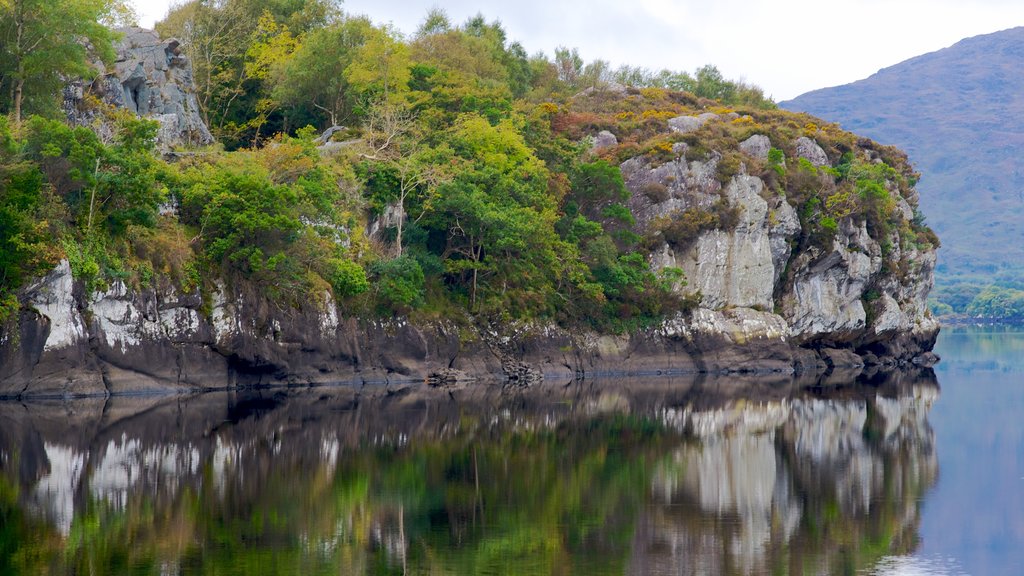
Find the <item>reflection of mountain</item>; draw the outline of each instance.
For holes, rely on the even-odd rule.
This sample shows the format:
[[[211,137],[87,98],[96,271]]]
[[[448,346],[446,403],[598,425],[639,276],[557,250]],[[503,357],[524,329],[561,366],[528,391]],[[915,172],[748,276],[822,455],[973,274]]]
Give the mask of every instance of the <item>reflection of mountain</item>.
[[[23,573],[66,573],[100,565],[174,574],[250,566],[253,573],[380,573],[410,568],[421,571],[520,573],[678,573],[698,558],[706,573],[761,573],[797,555],[830,566],[852,553],[857,566],[875,553],[913,546],[919,498],[937,473],[931,435],[924,418],[936,390],[931,372],[923,375],[889,375],[861,387],[839,386],[826,398],[785,377],[638,381],[587,386],[537,387],[511,393],[497,389],[366,391],[339,389],[220,394],[168,399],[115,399],[51,405],[0,404],[0,573],[10,564]]]

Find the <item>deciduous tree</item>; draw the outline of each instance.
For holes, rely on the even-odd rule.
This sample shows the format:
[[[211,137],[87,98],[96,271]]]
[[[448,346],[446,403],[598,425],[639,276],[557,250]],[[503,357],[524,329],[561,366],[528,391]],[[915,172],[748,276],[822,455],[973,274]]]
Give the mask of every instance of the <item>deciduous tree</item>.
[[[112,61],[114,55],[112,45],[113,33],[100,22],[116,5],[110,0],[0,0],[0,79],[7,95],[5,105],[16,128],[20,125],[25,109],[35,112],[50,112],[56,109],[57,99],[63,79],[70,77],[86,77],[99,73],[89,65],[90,53],[106,62]]]

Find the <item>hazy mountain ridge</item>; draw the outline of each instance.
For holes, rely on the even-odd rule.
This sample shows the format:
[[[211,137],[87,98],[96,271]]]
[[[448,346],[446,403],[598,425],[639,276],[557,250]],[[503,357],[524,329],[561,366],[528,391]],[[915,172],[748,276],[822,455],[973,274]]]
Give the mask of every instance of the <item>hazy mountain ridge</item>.
[[[1024,77],[1018,73],[1024,57],[1024,26],[986,35],[968,38],[948,48],[910,59],[852,84],[814,91],[780,104],[783,108],[807,112],[841,124],[844,128],[905,149],[923,177],[919,185],[922,210],[943,241],[938,270],[940,284],[966,277],[1019,278],[1024,270],[1024,243],[1020,242],[1024,227],[1024,171],[1019,164],[1019,152],[1024,144]]]

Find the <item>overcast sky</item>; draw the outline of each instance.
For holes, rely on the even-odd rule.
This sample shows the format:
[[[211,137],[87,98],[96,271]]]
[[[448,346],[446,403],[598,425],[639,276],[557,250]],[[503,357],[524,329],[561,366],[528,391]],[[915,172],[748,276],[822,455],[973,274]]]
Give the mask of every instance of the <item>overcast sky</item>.
[[[378,23],[390,23],[411,35],[431,7],[441,6],[456,24],[479,12],[489,20],[501,20],[511,40],[519,40],[530,54],[542,51],[550,56],[556,46],[577,47],[585,60],[604,59],[616,66],[622,64],[690,71],[706,63],[716,64],[726,77],[753,82],[779,102],[814,89],[852,82],[911,57],[946,47],[964,38],[1024,25],[1024,2],[1014,0],[691,0],[345,0],[343,7],[347,13],[366,14]],[[150,26],[165,15],[172,0],[135,0],[143,26]]]

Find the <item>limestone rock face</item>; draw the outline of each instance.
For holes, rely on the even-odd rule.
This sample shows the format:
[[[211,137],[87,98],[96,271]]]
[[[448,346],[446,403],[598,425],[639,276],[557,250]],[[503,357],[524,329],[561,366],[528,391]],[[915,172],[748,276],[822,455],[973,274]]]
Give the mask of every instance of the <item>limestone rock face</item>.
[[[730,232],[715,230],[701,235],[693,246],[678,254],[667,246],[652,259],[654,267],[658,269],[671,266],[682,268],[690,282],[688,288],[701,292],[703,306],[713,309],[729,306],[766,309],[771,308],[773,281],[776,273],[772,256],[771,239],[767,202],[760,196],[764,184],[759,178],[743,175],[732,179],[725,190],[725,196],[731,204],[739,209],[739,221],[735,230]]]
[[[632,195],[628,205],[636,219],[635,232],[643,237],[655,221],[682,217],[683,212],[696,208],[707,210],[722,202],[737,215],[735,224],[726,229],[714,228],[701,231],[695,240],[683,247],[663,242],[651,251],[649,260],[653,269],[675,267],[684,270],[685,284],[678,288],[684,295],[699,296],[700,307],[687,322],[672,322],[670,332],[684,338],[735,342],[747,330],[738,330],[734,319],[744,310],[776,318],[772,321],[758,320],[759,325],[785,328],[753,331],[756,341],[773,341],[815,349],[821,365],[863,365],[858,354],[871,359],[886,357],[886,361],[910,361],[932,345],[939,326],[927,313],[926,299],[933,283],[936,250],[901,242],[897,231],[884,239],[886,249],[868,233],[866,221],[843,217],[831,238],[794,250],[803,229],[796,210],[784,197],[768,190],[761,178],[745,173],[745,165],[722,185],[717,172],[722,156],[713,150],[704,161],[686,161],[686,143],[676,143],[678,158],[658,166],[643,157],[626,160],[620,168]],[[794,144],[800,156],[815,165],[828,166],[828,157],[814,141],[804,136]],[[766,157],[770,142],[766,137],[753,136],[742,143],[741,151],[754,158]],[[912,215],[908,201],[891,191],[898,199],[896,215],[908,220]],[[646,193],[654,187],[668,191],[660,196]],[[684,117],[683,124],[695,122],[699,117]],[[751,341],[749,332],[738,341]]]
[[[70,122],[79,125],[92,125],[96,114],[85,105],[84,94],[89,91],[111,106],[127,109],[141,116],[155,120],[160,124],[157,140],[159,148],[166,149],[179,145],[205,145],[213,143],[213,138],[202,118],[195,90],[191,63],[181,50],[179,41],[174,39],[162,40],[154,31],[132,27],[117,30],[123,37],[115,46],[117,57],[112,69],[101,75],[91,85],[83,86],[81,81],[73,82],[64,90],[64,108]]]
[[[620,168],[626,185],[633,193],[628,202],[628,206],[639,227],[646,227],[656,218],[675,211],[693,207],[707,208],[716,202],[722,185],[716,180],[716,173],[720,156],[714,155],[706,160],[689,162],[685,158],[686,143],[677,143],[673,150],[678,155],[674,161],[654,167],[644,158],[630,159],[621,164]],[[652,186],[663,187],[667,193],[667,199],[658,201],[646,192]]]

